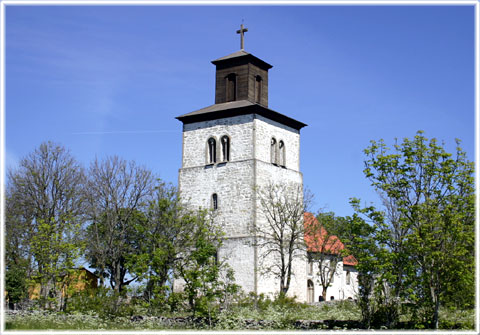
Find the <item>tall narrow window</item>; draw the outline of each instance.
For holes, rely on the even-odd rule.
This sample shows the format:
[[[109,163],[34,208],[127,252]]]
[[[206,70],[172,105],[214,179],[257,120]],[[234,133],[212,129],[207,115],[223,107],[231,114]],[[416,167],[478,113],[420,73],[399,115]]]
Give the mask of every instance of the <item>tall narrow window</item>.
[[[287,166],[286,165],[285,156],[285,146],[283,141],[280,141],[279,144],[279,165],[283,167]]]
[[[271,141],[271,149],[270,153],[271,157],[270,156],[272,165],[273,164],[277,164],[277,143],[275,138],[272,138]]]
[[[233,72],[226,77],[226,100],[227,102],[236,100],[236,84],[237,86],[236,80],[236,76]]]
[[[214,138],[209,138],[208,141],[208,163],[211,164],[212,164],[216,163],[216,142]]]
[[[212,196],[212,206],[213,210],[217,210],[218,208],[218,197],[216,193],[215,192]]]
[[[222,161],[225,162],[229,161],[230,159],[230,142],[229,137],[225,135],[221,138],[222,152]]]
[[[261,102],[262,84],[262,79],[261,77],[257,75],[255,78],[255,101],[256,103],[260,103]]]
[[[350,271],[347,270],[346,275],[346,285],[350,285],[350,278],[351,280],[350,275]]]
[[[313,260],[309,259],[308,264],[308,275],[311,276],[313,275]]]

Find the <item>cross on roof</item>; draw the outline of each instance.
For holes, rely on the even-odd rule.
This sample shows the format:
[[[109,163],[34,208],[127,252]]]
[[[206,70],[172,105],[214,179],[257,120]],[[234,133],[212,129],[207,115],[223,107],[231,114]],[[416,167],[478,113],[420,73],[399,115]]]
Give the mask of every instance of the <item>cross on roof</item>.
[[[245,49],[244,48],[244,32],[247,32],[248,30],[246,27],[245,29],[243,24],[241,24],[241,29],[236,32],[238,34],[240,34],[241,38],[241,50]]]

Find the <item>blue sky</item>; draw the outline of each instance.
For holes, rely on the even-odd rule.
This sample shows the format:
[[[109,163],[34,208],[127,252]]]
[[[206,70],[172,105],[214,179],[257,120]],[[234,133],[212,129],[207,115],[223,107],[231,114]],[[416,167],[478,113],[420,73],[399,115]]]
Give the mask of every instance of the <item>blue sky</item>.
[[[164,180],[176,184],[181,161],[181,123],[174,117],[214,104],[214,67],[210,61],[239,50],[239,36],[235,33],[243,19],[246,27],[245,50],[273,65],[269,73],[269,107],[309,125],[301,131],[301,168],[305,183],[315,195],[314,211],[321,209],[335,212],[340,215],[350,215],[349,197],[358,197],[367,202],[378,200],[363,173],[363,152],[370,140],[382,138],[391,145],[394,138],[413,137],[417,130],[424,130],[427,137],[444,140],[449,151],[455,150],[454,138],[460,138],[470,160],[474,160],[474,6],[41,6],[10,6],[6,7],[6,135],[6,167],[13,167],[24,156],[49,139],[67,147],[76,158],[87,167],[94,158],[114,154],[146,166]]]

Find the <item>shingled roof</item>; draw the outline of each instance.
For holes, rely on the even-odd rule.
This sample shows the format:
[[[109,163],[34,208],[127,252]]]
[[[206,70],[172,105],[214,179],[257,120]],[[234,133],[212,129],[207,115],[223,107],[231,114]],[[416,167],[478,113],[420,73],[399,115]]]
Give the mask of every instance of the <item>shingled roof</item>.
[[[252,54],[247,52],[244,50],[240,50],[238,51],[223,57],[217,59],[212,61],[213,65],[218,65],[224,63],[241,61],[250,62],[257,65],[258,66],[265,69],[269,69],[273,67],[273,66],[260,59]]]
[[[257,114],[299,130],[307,125],[303,123],[265,107],[247,100],[237,100],[239,101],[234,101],[216,104],[176,117],[176,118],[185,124],[202,121],[213,120],[217,119],[249,114]]]
[[[336,235],[328,235],[328,233],[323,226],[320,225],[316,217],[311,213],[306,212],[304,215],[304,222],[305,230],[304,239],[307,246],[307,251],[312,252],[320,252],[333,255],[338,254],[346,247],[344,245]],[[358,263],[353,255],[348,255],[350,256],[343,257],[343,265],[349,265],[354,266]],[[320,226],[320,231],[313,229],[316,226]],[[324,238],[328,238],[327,242]]]

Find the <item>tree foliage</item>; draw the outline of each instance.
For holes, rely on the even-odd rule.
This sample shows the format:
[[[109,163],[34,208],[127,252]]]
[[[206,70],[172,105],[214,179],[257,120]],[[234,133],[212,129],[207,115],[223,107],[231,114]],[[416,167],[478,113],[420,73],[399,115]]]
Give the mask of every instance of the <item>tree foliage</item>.
[[[264,274],[269,274],[278,278],[280,282],[280,294],[285,296],[289,289],[292,275],[292,267],[294,259],[305,256],[305,252],[304,235],[305,231],[303,221],[304,214],[310,202],[311,198],[310,194],[302,189],[302,185],[285,183],[271,183],[256,190],[257,198],[260,204],[260,208],[265,222],[251,228],[256,237],[256,245],[261,250],[260,257]]]
[[[377,231],[377,244],[383,254],[381,268],[376,279],[384,289],[383,296],[391,299],[384,304],[395,306],[401,301],[407,301],[413,304],[420,321],[433,328],[438,328],[440,304],[460,303],[464,306],[473,305],[474,265],[474,193],[473,164],[467,160],[465,152],[461,148],[458,139],[455,155],[448,153],[435,139],[429,140],[419,131],[413,140],[405,139],[390,150],[383,141],[372,141],[371,146],[366,149],[365,174],[381,197],[384,210],[379,212],[373,207],[361,209],[357,206],[357,212],[365,214],[374,224]]]
[[[41,295],[46,305],[58,308],[55,299],[59,297],[63,283],[57,284],[58,280],[73,267],[82,250],[81,235],[80,229],[84,219],[83,207],[84,201],[83,191],[85,182],[84,172],[82,168],[64,147],[50,142],[42,144],[33,152],[21,160],[18,168],[8,172],[6,228],[7,232],[7,270],[16,264],[18,269],[19,264],[26,261],[32,268],[35,280],[41,284]]]
[[[152,193],[154,184],[154,180],[150,171],[137,165],[133,162],[128,162],[115,156],[100,160],[96,159],[90,166],[88,177],[88,211],[90,224],[87,229],[87,251],[86,255],[92,267],[96,269],[102,283],[108,278],[111,286],[117,294],[121,293],[123,288],[137,278],[136,277],[125,279],[130,270],[127,266],[130,255],[138,252],[143,241],[139,232],[147,221],[142,210]]]
[[[190,307],[194,315],[202,315],[211,318],[218,310],[218,304],[227,302],[227,296],[236,293],[237,287],[233,282],[234,280],[233,270],[231,270],[226,262],[219,256],[219,250],[223,243],[223,231],[215,222],[213,213],[204,211],[200,211],[196,213],[191,213],[183,216],[183,220],[189,228],[184,237],[183,251],[178,255],[176,267],[174,267],[175,277],[181,279],[184,283],[184,292],[186,296]]]

